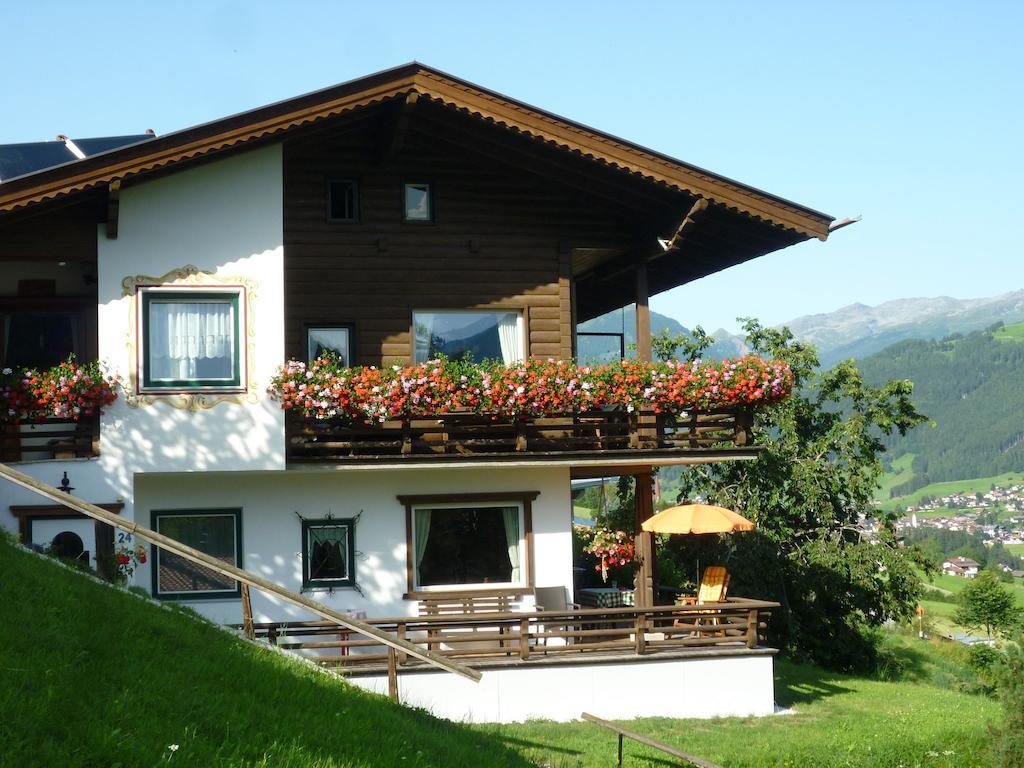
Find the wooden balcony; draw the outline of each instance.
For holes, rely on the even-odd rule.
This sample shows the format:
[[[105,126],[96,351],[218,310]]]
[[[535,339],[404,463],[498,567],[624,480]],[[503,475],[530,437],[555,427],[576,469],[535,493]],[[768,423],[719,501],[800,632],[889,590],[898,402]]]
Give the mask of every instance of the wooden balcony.
[[[580,609],[562,611],[500,612],[371,619],[367,623],[432,651],[472,666],[499,666],[560,661],[564,663],[613,662],[617,658],[642,656],[656,658],[702,651],[702,655],[744,653],[760,647],[771,611],[778,603],[737,598],[725,602],[699,605]],[[375,674],[396,666],[405,672],[428,667],[401,653],[391,653],[376,641],[347,632],[328,622],[255,623],[254,634],[283,649],[298,652],[319,664],[350,673]]]
[[[21,461],[57,460],[95,457],[99,455],[100,422],[98,413],[78,420],[52,418],[32,421],[16,421],[0,424],[0,456],[4,462]]]
[[[289,414],[287,421],[287,456],[290,463],[328,462],[335,463],[376,462],[419,457],[440,459],[565,458],[623,454],[637,459],[638,454],[662,455],[683,454],[723,448],[751,448],[752,411],[748,406],[704,411],[691,411],[679,416],[608,410],[588,412],[560,418],[537,418],[518,421],[494,419],[474,414],[445,414],[430,418],[389,421],[374,425],[351,425],[340,422],[298,418]]]

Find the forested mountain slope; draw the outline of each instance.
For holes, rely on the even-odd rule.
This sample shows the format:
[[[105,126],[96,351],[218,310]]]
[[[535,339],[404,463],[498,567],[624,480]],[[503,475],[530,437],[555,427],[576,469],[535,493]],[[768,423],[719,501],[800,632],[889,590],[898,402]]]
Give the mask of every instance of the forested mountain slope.
[[[914,398],[920,411],[934,420],[934,426],[920,426],[905,436],[896,436],[888,440],[890,458],[895,459],[908,452],[914,454],[912,478],[890,489],[893,496],[903,495],[932,482],[990,476],[1024,469],[1024,323],[949,337],[938,341],[907,340],[858,361],[868,383],[879,385],[890,378],[909,379],[915,382]]]

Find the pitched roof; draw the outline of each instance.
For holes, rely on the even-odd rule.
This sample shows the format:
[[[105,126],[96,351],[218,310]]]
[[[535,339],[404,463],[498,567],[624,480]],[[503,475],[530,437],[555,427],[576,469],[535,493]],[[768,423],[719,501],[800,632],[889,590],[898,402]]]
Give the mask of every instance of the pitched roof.
[[[584,161],[642,178],[649,183],[677,189],[807,237],[826,238],[832,217],[475,85],[415,62],[166,135],[143,143],[104,151],[83,159],[0,182],[0,212],[11,211],[215,154],[274,138],[301,127],[373,105],[410,96],[430,100],[462,114],[555,147]]]
[[[74,162],[80,159],[69,145],[69,141],[86,157],[155,138],[151,133],[121,136],[49,141],[0,145],[0,182],[7,181],[22,176],[36,173],[42,170]]]

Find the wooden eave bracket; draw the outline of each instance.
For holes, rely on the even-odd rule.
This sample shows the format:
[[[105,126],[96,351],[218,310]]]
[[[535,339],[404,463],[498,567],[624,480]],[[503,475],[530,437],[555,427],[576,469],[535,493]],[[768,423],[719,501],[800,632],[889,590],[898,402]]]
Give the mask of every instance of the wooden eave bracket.
[[[107,239],[117,239],[118,233],[119,211],[119,200],[122,182],[120,178],[115,178],[110,181],[107,186],[106,235]]]
[[[661,252],[656,254],[651,257],[653,259],[678,250],[687,232],[692,230],[700,216],[708,209],[710,204],[707,198],[702,197],[698,197],[670,239],[663,244],[663,248]]]
[[[404,145],[412,115],[420,96],[417,91],[411,91],[406,94],[395,118],[389,139],[384,147],[383,145],[377,160],[377,166],[384,167],[391,163],[400,151]]]

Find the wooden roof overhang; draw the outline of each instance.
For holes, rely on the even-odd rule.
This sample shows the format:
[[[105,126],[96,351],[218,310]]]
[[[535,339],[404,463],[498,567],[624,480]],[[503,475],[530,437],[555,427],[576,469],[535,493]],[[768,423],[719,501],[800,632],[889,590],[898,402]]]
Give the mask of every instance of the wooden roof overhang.
[[[621,275],[639,261],[646,262],[652,294],[803,240],[827,238],[832,217],[531,106],[417,63],[411,63],[332,87],[0,183],[0,217],[11,217],[37,206],[46,207],[104,194],[109,208],[121,187],[233,152],[343,124],[384,115],[394,123],[407,121],[397,106],[415,102],[413,126],[435,124],[434,134],[517,168],[537,174],[623,209],[634,224],[634,244],[620,249],[573,247],[573,272],[579,287],[579,320],[583,320],[632,301],[632,289]],[[660,249],[656,238],[666,239],[669,248]]]

